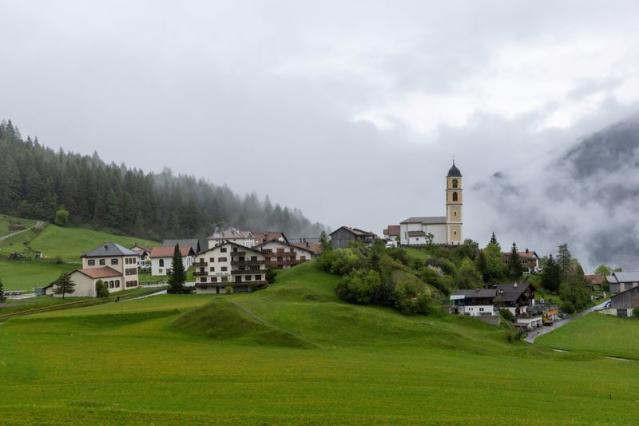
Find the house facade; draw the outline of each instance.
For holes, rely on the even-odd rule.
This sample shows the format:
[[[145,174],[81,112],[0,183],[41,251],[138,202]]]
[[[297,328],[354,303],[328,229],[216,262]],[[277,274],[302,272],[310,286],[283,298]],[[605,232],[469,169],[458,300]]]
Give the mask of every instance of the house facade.
[[[470,289],[458,290],[449,296],[450,302],[449,312],[453,314],[472,316],[497,316],[502,308],[511,312],[515,318],[524,320],[527,318],[535,318],[531,323],[536,326],[541,323],[541,316],[533,315],[531,309],[535,305],[534,296],[534,288],[529,284],[524,283],[500,284],[492,288]]]
[[[632,317],[635,310],[639,309],[639,286],[635,286],[616,294],[611,297],[610,304],[606,309],[601,312],[620,317]]]
[[[406,219],[400,223],[400,244],[406,246],[420,246],[428,244],[444,244],[453,245],[460,244],[463,240],[462,225],[463,227],[462,215],[463,199],[462,176],[460,171],[453,162],[453,166],[449,169],[446,179],[445,200],[446,216],[417,216]]]
[[[224,242],[197,255],[193,264],[196,283],[195,284],[198,293],[211,293],[220,294],[240,292],[248,292],[267,286],[266,275],[266,268],[264,255],[259,251],[236,243]]]
[[[330,234],[330,241],[332,248],[347,248],[353,242],[360,242],[364,244],[371,244],[378,238],[374,233],[356,228],[346,226],[342,226]]]
[[[482,289],[469,289],[459,290],[449,296],[450,302],[449,312],[453,314],[469,316],[492,316],[496,315],[493,301],[496,295],[496,289]]]
[[[264,256],[265,263],[267,268],[280,268],[280,269],[292,267],[312,259],[315,254],[311,249],[305,248],[278,240],[265,241],[261,245],[254,247],[258,250],[261,251]]]
[[[74,292],[68,296],[81,297],[96,297],[95,285],[100,279],[107,285],[111,293],[139,287],[138,270],[138,259],[139,255],[135,252],[116,243],[106,243],[101,246],[81,256],[82,268],[69,273],[71,280],[75,283]],[[55,285],[51,284],[43,289],[44,295],[55,295]]]
[[[150,254],[151,264],[151,276],[163,276],[168,275],[171,270],[175,246],[162,246],[160,247],[156,247],[152,249]],[[193,263],[196,254],[191,246],[179,246],[180,252],[181,253],[185,270],[189,268]]]
[[[249,231],[244,231],[234,228],[228,228],[224,230],[217,230],[208,238],[208,249],[210,249],[227,242],[238,244],[242,246],[250,248],[256,246],[255,236]]]
[[[531,273],[535,273],[540,272],[540,268],[539,257],[536,252],[532,250],[527,249],[518,253],[519,258],[522,266],[527,272]],[[511,252],[502,253],[502,261],[507,265],[512,254]]]

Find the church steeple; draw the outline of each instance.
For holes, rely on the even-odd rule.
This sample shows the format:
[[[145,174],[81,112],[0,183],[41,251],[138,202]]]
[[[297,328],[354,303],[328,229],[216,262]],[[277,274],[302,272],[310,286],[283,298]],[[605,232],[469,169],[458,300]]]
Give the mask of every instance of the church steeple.
[[[448,244],[459,244],[463,241],[462,230],[462,208],[463,204],[462,191],[462,174],[455,164],[453,159],[453,164],[449,170],[446,179],[447,183],[446,188],[446,216],[448,240]]]

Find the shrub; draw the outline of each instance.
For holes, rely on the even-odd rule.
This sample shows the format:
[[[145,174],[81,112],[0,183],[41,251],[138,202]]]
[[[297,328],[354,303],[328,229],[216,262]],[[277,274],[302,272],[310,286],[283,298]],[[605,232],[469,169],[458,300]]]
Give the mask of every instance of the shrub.
[[[453,281],[452,277],[443,275],[437,272],[437,270],[432,267],[426,267],[421,269],[419,273],[419,277],[426,283],[436,288],[440,291],[445,295],[449,295],[453,286]]]
[[[346,275],[353,271],[359,264],[361,259],[358,253],[353,248],[346,248],[344,249],[337,249],[324,252],[320,257],[318,263],[321,269],[337,275]]]
[[[515,321],[515,317],[511,311],[507,309],[503,308],[499,310],[501,317],[505,320],[510,321],[508,322],[513,322]]]
[[[408,254],[406,250],[402,248],[392,248],[387,250],[387,254],[393,259],[403,264],[404,265],[409,266],[411,263],[412,259]]]
[[[568,301],[564,301],[561,306],[561,310],[566,313],[569,314],[573,314],[575,311],[576,310],[574,305],[572,302]]]
[[[102,281],[103,280],[98,280],[95,285],[96,287],[96,296],[99,298],[104,298],[109,296],[109,290],[107,284]]]
[[[67,211],[64,207],[60,207],[55,213],[54,222],[56,225],[61,226],[65,226],[68,224],[69,218],[70,215],[68,209]]]
[[[633,317],[635,318],[639,318],[639,308],[634,308],[633,311]]]
[[[482,278],[479,272],[476,268],[474,263],[468,258],[465,258],[461,263],[458,273],[456,281],[458,287],[467,289],[472,288],[477,288],[481,287],[483,283]]]
[[[367,271],[361,270],[356,270],[348,275],[340,282],[336,288],[337,295],[340,299],[351,303],[360,304],[368,304],[372,302],[375,295],[378,291],[381,281],[379,273],[372,270]]]
[[[276,280],[277,273],[275,269],[271,268],[269,268],[266,270],[265,277],[266,281],[270,284],[273,284]]]
[[[435,257],[430,257],[425,261],[425,265],[433,267],[438,268],[445,274],[456,275],[457,273],[457,269],[454,263],[447,259]]]
[[[430,304],[431,302],[431,295],[426,285],[415,276],[411,274],[397,271],[393,276],[394,286],[393,291],[394,305],[400,312],[408,314],[427,314],[431,312]]]
[[[230,285],[225,287],[225,293],[228,294],[232,294],[234,293],[234,289],[232,285],[231,287]]]

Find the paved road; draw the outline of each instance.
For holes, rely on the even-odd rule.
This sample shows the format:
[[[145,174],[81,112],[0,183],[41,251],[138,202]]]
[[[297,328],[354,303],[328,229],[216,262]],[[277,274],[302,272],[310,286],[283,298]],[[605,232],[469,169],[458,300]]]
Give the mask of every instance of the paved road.
[[[604,308],[605,304],[609,302],[609,299],[604,301],[597,305],[587,309],[571,317],[566,318],[555,322],[552,326],[544,326],[530,332],[526,335],[525,342],[533,344],[537,337],[538,337],[553,331],[561,327],[575,319],[586,315],[593,312],[601,310]]]

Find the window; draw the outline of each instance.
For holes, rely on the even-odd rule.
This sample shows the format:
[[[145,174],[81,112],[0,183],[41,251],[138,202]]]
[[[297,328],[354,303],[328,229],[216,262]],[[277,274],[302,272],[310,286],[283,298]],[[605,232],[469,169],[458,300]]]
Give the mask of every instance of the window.
[[[458,181],[457,179],[453,179],[452,182],[452,187],[454,188],[458,188]]]
[[[260,281],[262,278],[262,276],[260,275],[256,275],[254,276],[256,281]]]
[[[210,267],[209,270],[210,268],[210,272],[215,272],[215,267]]]
[[[100,259],[99,262],[100,265],[104,266],[106,263],[105,259]]]
[[[233,252],[237,252],[238,250],[238,248],[237,247],[233,247]]]
[[[109,281],[109,288],[112,288],[110,289],[114,288],[114,281]]]
[[[222,269],[220,270],[223,272],[225,272],[229,269],[225,266],[224,266],[220,268]]]
[[[227,248],[225,247],[224,247],[219,250],[223,253],[226,253],[227,252]]]
[[[89,259],[88,261],[88,265],[90,266],[94,266],[95,264],[95,260],[93,259]]]
[[[454,216],[457,216],[457,212],[455,210],[453,213]]]
[[[126,281],[125,285],[127,288],[132,287],[136,287],[137,285],[137,281],[133,280],[134,281]]]
[[[245,281],[250,281],[251,279],[251,275],[246,275],[245,277]]]
[[[118,265],[119,262],[117,258],[112,258],[111,261],[111,265]]]
[[[223,282],[227,282],[228,280],[228,276],[223,276],[222,278],[221,276],[221,281]]]
[[[216,262],[215,261],[215,258],[209,258],[209,262],[212,263]]]
[[[453,192],[452,196],[452,200],[455,202],[459,201],[458,200],[458,194],[457,192]]]
[[[258,261],[257,256],[252,256],[251,259],[251,261],[257,261],[257,259]]]
[[[200,282],[206,283],[205,282],[207,281],[206,277],[202,277],[200,278]]]
[[[227,257],[220,257],[219,259],[218,257],[218,262],[227,262]]]
[[[161,267],[159,270],[159,274],[163,274],[163,270]]]
[[[115,280],[115,287],[118,288],[120,287],[120,282],[119,280]]]
[[[241,256],[237,259],[241,262],[245,261],[245,257],[243,256]]]
[[[159,262],[159,267],[163,267],[165,266],[164,261],[164,259],[160,259]]]
[[[125,270],[125,275],[136,275],[137,273],[137,269],[135,268],[129,268]]]

